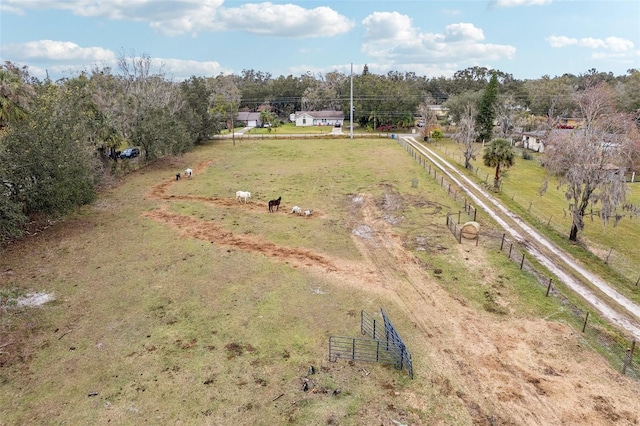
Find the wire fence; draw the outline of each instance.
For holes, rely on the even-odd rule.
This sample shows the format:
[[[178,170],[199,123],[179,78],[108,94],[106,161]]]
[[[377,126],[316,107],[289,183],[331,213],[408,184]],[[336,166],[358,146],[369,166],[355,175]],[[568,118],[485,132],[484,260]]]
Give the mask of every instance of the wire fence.
[[[287,139],[291,140],[296,139],[344,139],[346,136],[361,139],[396,139],[398,135],[391,133],[354,133],[351,136],[348,131],[341,133],[324,132],[322,133],[302,133],[296,134],[290,133],[246,134],[238,133],[234,135],[227,134],[223,135],[216,135],[211,138],[214,140],[229,140],[237,142],[241,142],[245,140],[264,140]]]
[[[364,311],[361,311],[361,334],[369,338],[355,338],[343,336],[329,336],[329,361],[334,362],[341,358],[357,361],[382,363],[394,365],[399,371],[405,366],[411,379],[414,379],[411,354],[396,329],[382,308],[381,313],[383,320],[382,324]]]
[[[521,270],[534,276],[543,297],[555,297],[559,299],[563,311],[567,313],[567,324],[575,330],[581,327],[581,332],[577,334],[597,353],[607,360],[611,366],[622,373],[640,381],[640,348],[637,348],[636,341],[625,337],[609,328],[596,316],[573,302],[553,281],[538,263],[527,257],[527,250],[518,242],[497,231],[485,231],[476,235],[474,239],[476,245],[481,244],[485,249],[496,250],[505,255],[512,261],[518,264]],[[477,217],[477,210],[435,166],[404,140],[399,139],[398,143],[410,154],[441,187],[445,188],[450,196],[464,205],[464,209],[456,214],[448,213],[446,219],[446,225],[459,243],[463,243],[461,223],[463,219],[475,221]]]
[[[535,199],[527,198],[523,196],[515,190],[505,187],[503,180],[499,192],[526,210],[529,215],[540,223],[547,226],[562,235],[568,232],[572,223],[572,219],[569,205],[559,213],[550,213],[544,204]],[[628,250],[618,249],[608,246],[602,246],[592,243],[587,248],[592,254],[600,259],[629,282],[630,286],[640,286],[640,271],[637,264],[632,257],[628,256]],[[640,226],[640,206],[632,204],[625,204],[618,213],[607,216],[598,208],[591,205],[584,217],[584,221],[596,225],[611,227],[610,233],[620,232],[624,234],[625,230],[618,230],[620,225],[625,220]],[[470,170],[486,185],[492,184],[493,176],[478,166]],[[461,166],[464,165],[464,156],[445,147],[444,152],[446,156]],[[640,183],[640,177],[629,171],[624,178],[630,183]]]

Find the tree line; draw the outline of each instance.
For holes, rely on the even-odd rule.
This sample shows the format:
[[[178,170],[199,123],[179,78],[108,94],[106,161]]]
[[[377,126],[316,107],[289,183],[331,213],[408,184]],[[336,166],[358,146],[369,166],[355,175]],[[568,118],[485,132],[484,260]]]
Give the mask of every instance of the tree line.
[[[28,68],[5,62],[0,68],[0,243],[21,237],[27,223],[35,218],[58,217],[94,200],[100,188],[113,174],[124,172],[116,153],[129,146],[140,147],[142,154],[140,162],[152,162],[167,155],[181,155],[226,129],[232,129],[239,111],[260,112],[263,120],[276,125],[298,110],[344,110],[346,119],[350,117],[352,76],[335,71],[324,74],[276,77],[260,71],[244,70],[238,75],[196,76],[180,81],[171,79],[161,65],[157,68],[148,55],[123,54],[119,55],[117,69],[99,68],[55,81],[38,79],[30,75]],[[366,64],[360,73],[353,75],[353,124],[373,130],[380,126],[411,127],[418,116],[426,123],[425,131],[434,131],[439,125],[429,105],[442,105],[448,108],[450,121],[467,132],[466,140],[490,139],[488,131],[497,120],[503,137],[516,128],[530,130],[550,121],[550,116],[571,115],[580,108],[574,95],[600,82],[611,88],[616,111],[630,113],[640,111],[640,72],[632,69],[623,77],[591,70],[581,75],[546,76],[536,80],[516,80],[509,74],[476,66],[456,72],[451,78],[428,78],[409,72],[390,72],[383,76],[370,73]]]

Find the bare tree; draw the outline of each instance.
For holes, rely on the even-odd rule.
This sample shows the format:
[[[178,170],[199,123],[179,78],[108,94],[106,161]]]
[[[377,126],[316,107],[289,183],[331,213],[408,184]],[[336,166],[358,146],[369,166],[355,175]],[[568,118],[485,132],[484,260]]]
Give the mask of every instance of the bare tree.
[[[427,95],[424,100],[418,107],[418,111],[422,122],[422,129],[421,133],[423,137],[429,137],[432,131],[438,128],[438,124],[436,112],[429,106],[435,105],[435,101],[432,96]]]
[[[314,80],[310,86],[306,88],[303,94],[301,102],[303,110],[320,110],[324,109],[337,110],[341,109],[341,91],[347,81],[345,74],[333,71],[324,75],[319,74],[317,80]]]
[[[516,122],[516,117],[519,110],[517,103],[512,95],[506,95],[508,96],[499,97],[498,103],[496,105],[496,121],[499,128],[499,133],[498,137],[511,140],[515,130]]]
[[[211,94],[209,98],[209,109],[213,115],[217,116],[220,120],[226,122],[227,128],[232,135],[233,145],[235,145],[235,134],[234,130],[235,126],[234,122],[237,115],[242,97],[242,94],[236,83],[233,75],[220,75],[215,78],[209,79],[208,84]]]
[[[476,122],[477,110],[475,104],[468,103],[465,107],[460,117],[460,121],[458,126],[458,130],[453,136],[454,140],[462,144],[461,148],[465,161],[465,168],[472,168],[470,161],[476,159],[477,145],[475,142],[478,136],[478,132],[476,129]]]
[[[554,176],[558,179],[557,189],[564,189],[572,217],[572,223],[569,237],[570,241],[576,241],[579,231],[584,229],[584,216],[588,206],[600,203],[601,218],[605,224],[619,206],[623,205],[626,199],[625,171],[631,151],[637,150],[637,131],[633,123],[633,117],[627,114],[616,112],[614,108],[614,93],[606,83],[601,83],[574,95],[583,120],[582,126],[576,130],[560,129],[552,129],[547,139],[544,156],[544,165],[549,175]],[[541,188],[541,194],[547,190],[548,177]]]

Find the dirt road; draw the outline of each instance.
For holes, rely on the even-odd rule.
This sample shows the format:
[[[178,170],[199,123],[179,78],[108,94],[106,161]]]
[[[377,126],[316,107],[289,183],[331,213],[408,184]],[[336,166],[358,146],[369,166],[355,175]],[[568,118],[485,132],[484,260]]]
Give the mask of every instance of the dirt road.
[[[504,228],[509,235],[521,243],[534,258],[548,269],[563,283],[586,301],[605,318],[630,333],[636,340],[640,340],[640,307],[611,287],[601,278],[590,272],[526,223],[514,213],[508,210],[485,190],[461,173],[457,169],[435,152],[412,137],[404,137],[403,139],[431,161],[436,167],[458,186],[482,209]],[[597,288],[598,293],[591,290],[575,276],[579,276]]]

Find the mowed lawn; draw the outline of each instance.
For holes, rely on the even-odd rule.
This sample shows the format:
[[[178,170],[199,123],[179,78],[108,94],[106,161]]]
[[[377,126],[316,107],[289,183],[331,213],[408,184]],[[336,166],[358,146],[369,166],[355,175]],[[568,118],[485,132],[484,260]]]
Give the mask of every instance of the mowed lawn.
[[[369,194],[382,204],[387,193],[433,201],[437,209],[406,206],[392,214],[407,218],[396,227],[399,234],[425,234],[433,246],[450,247],[456,243],[444,225],[445,212],[460,209],[392,139],[348,140],[307,141],[217,141],[182,157],[140,169],[103,193],[94,205],[3,252],[0,261],[4,291],[45,292],[56,300],[35,308],[15,308],[2,312],[2,368],[0,372],[0,424],[286,424],[372,424],[403,416],[429,425],[431,419],[470,419],[464,405],[438,393],[427,380],[409,380],[407,373],[389,366],[328,361],[328,340],[331,335],[360,337],[360,311],[376,314],[383,306],[407,341],[413,343],[416,375],[428,373],[414,328],[395,303],[365,289],[345,287],[331,277],[261,251],[261,246],[307,251],[321,257],[357,262],[362,257],[352,241],[351,199],[359,193]],[[455,285],[472,296],[463,265],[444,250],[421,254],[460,277]],[[286,211],[295,204],[315,210],[312,218],[295,217]],[[396,396],[407,391],[421,400],[421,410],[412,408]],[[267,200],[282,196],[281,212],[268,214]],[[239,189],[253,192],[246,207],[234,199]],[[191,166],[195,177],[175,182],[175,174]],[[178,219],[172,224],[151,218],[160,212]],[[315,392],[303,392],[304,378],[308,378]],[[234,235],[245,239],[234,245],[227,243]],[[161,199],[153,188],[165,184]],[[317,374],[309,376],[311,365]]]

